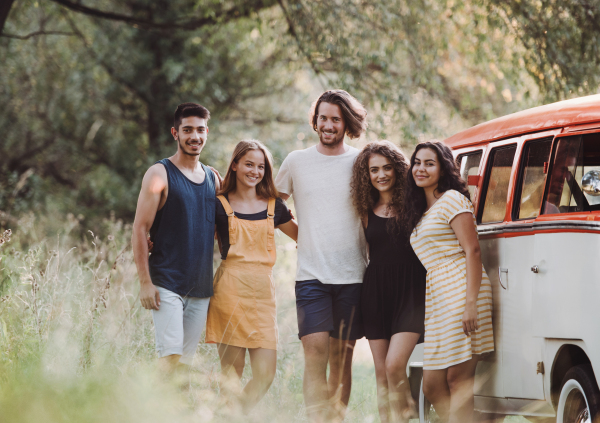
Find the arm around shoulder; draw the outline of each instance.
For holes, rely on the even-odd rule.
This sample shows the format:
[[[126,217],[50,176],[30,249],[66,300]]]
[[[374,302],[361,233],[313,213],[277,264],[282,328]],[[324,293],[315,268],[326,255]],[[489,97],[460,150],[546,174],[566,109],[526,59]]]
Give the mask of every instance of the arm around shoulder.
[[[280,196],[283,200],[287,200],[293,192],[293,186],[292,175],[290,167],[290,163],[293,152],[283,161],[280,167],[275,179],[275,183],[276,187],[279,192]]]
[[[292,219],[285,223],[281,224],[277,226],[277,229],[279,229],[285,234],[295,241],[297,241],[298,235],[298,225],[296,221]]]

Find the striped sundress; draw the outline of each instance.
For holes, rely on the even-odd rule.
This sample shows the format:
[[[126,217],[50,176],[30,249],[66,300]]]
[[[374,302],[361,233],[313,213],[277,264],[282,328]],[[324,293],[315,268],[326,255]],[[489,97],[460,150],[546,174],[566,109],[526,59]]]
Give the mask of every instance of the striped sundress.
[[[466,300],[466,255],[449,223],[460,213],[474,213],[473,205],[465,196],[454,190],[447,190],[422,217],[411,235],[410,242],[417,256],[427,270],[426,289],[425,336],[424,353],[424,369],[430,370],[443,369],[472,359],[472,354],[481,354],[494,350],[494,344],[492,322],[492,293],[491,284],[483,266],[481,285],[477,300],[478,318],[479,329],[467,336],[463,332],[462,321]]]

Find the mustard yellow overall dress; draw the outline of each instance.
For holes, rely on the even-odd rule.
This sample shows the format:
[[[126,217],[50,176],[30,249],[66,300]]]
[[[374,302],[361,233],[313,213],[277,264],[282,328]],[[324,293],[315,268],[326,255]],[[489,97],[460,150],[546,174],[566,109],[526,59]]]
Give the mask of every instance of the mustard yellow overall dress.
[[[272,268],[276,260],[276,251],[274,239],[274,226],[275,198],[268,199],[267,219],[256,221],[238,219],[226,198],[218,195],[228,217],[230,247],[226,258],[217,269],[214,279],[214,293],[209,306],[206,328],[206,343],[219,343],[246,348],[256,348],[277,349],[278,336],[275,293],[272,275]]]

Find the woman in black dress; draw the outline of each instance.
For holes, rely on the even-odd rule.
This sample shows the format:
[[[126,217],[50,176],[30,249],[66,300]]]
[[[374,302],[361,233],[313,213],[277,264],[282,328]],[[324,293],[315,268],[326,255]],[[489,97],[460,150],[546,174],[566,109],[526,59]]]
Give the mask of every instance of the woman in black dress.
[[[414,414],[415,406],[410,393],[406,369],[409,358],[416,344],[423,342],[425,307],[425,288],[426,272],[410,245],[407,232],[404,227],[402,212],[405,176],[409,166],[408,160],[396,146],[386,140],[369,143],[357,157],[353,170],[352,187],[354,205],[361,216],[369,249],[369,264],[363,279],[361,305],[365,335],[369,341],[375,365],[379,414],[382,422],[407,422],[409,417]]]

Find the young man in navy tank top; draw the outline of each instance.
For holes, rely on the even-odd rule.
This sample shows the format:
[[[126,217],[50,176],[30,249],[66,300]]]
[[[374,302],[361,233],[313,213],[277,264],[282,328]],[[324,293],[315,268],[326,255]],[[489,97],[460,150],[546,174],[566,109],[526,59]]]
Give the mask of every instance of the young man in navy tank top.
[[[133,251],[140,282],[140,300],[143,307],[152,311],[155,328],[156,349],[160,358],[161,367],[170,371],[180,363],[191,364],[205,324],[209,301],[213,293],[213,256],[216,192],[219,187],[219,180],[211,170],[199,161],[199,156],[207,141],[209,110],[195,103],[183,103],[177,107],[171,132],[177,144],[177,151],[173,156],[159,161],[149,168],[144,176],[137,206],[132,238]],[[150,257],[147,239],[148,232],[153,245]]]

